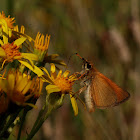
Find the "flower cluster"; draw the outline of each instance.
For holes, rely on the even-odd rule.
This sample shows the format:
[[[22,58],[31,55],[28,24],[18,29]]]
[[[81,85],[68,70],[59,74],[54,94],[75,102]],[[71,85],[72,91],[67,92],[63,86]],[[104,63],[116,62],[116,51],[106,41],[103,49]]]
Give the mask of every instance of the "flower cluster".
[[[68,76],[70,71],[66,70],[62,75],[62,70],[59,70],[58,74],[57,74],[55,65],[60,65],[65,66],[65,63],[61,60],[57,59],[58,54],[54,54],[48,55],[48,50],[50,39],[50,35],[45,36],[38,32],[35,39],[29,36],[25,32],[25,27],[23,26],[19,29],[18,25],[13,25],[16,23],[15,18],[11,18],[10,16],[6,17],[3,11],[0,15],[0,122],[4,120],[6,124],[0,125],[0,138],[2,138],[7,131],[2,127],[6,126],[6,128],[13,126],[11,119],[14,121],[18,117],[22,117],[19,115],[22,110],[26,110],[26,113],[33,108],[36,108],[36,102],[42,93],[43,85],[45,83],[47,84],[46,88],[46,102],[42,110],[42,112],[47,105],[48,112],[53,109],[58,107],[61,105],[65,95],[69,94],[73,109],[76,116],[78,113],[78,109],[75,96],[72,91],[72,87],[77,79],[75,74]],[[50,75],[48,69],[44,67],[47,62],[51,65]],[[9,122],[7,122],[7,117],[10,117]],[[38,116],[38,120],[42,117]],[[36,122],[36,129],[38,124]]]

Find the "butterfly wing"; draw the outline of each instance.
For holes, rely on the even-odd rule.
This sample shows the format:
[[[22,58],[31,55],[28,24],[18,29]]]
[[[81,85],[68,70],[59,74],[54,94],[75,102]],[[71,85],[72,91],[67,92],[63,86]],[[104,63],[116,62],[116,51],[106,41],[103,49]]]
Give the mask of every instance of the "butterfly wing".
[[[93,99],[93,103],[95,107],[103,109],[108,107],[115,106],[123,102],[129,98],[130,94],[122,89],[109,79],[102,74],[98,72],[96,72],[94,77],[91,81],[91,83],[89,87],[89,93],[88,93],[91,97]]]

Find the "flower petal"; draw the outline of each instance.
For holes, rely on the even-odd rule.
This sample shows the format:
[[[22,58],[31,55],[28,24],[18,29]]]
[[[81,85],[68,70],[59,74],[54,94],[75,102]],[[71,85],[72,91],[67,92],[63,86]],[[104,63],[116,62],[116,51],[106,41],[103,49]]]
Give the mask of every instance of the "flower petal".
[[[49,94],[55,92],[60,92],[61,90],[58,86],[54,85],[47,85],[46,88],[47,93]]]
[[[48,82],[46,83],[54,84],[54,83],[49,74],[49,73],[46,68],[42,67],[41,69],[47,74],[42,75],[42,78],[43,82]]]
[[[50,65],[51,65],[51,72],[54,73],[55,71],[55,66],[52,62]]]
[[[15,87],[17,91],[22,92],[24,88],[25,88],[28,83],[28,81],[27,77],[23,77],[25,78],[21,77],[23,78],[19,81],[18,80],[18,84],[17,82]]]
[[[67,77],[69,75],[70,71],[66,70],[63,74],[64,77]]]
[[[75,116],[78,115],[78,108],[76,100],[77,99],[73,98],[75,97],[70,94],[70,97],[72,106],[74,113]]]
[[[40,77],[45,74],[43,72],[41,69],[34,65],[34,67],[33,67],[28,63],[26,61],[18,60],[19,62],[31,70],[36,74],[37,74],[39,78]]]
[[[41,69],[46,73],[49,78],[51,78],[49,74],[49,73],[46,68],[42,67]]]
[[[34,40],[29,36],[20,32],[19,32],[12,30],[12,33],[15,35],[20,35],[28,39],[30,42]]]
[[[6,80],[3,80],[1,77],[0,79],[0,86],[2,90],[6,93],[8,92],[7,84],[8,84]]]
[[[54,80],[56,77],[55,66],[52,62],[50,65],[51,65],[51,76]]]
[[[16,79],[16,73],[14,72],[10,72],[8,75],[8,80],[7,78],[8,82],[8,87],[9,85],[8,89],[9,87],[9,91],[13,91],[15,84],[15,79],[16,81],[15,77]]]
[[[2,26],[4,34],[3,32],[3,38],[4,44],[7,44],[8,42],[8,35],[9,31],[8,33],[8,27],[6,22],[3,18],[2,20],[1,18],[0,23]]]
[[[46,75],[42,75],[41,77],[43,82],[50,83],[50,84],[54,84],[53,80],[49,77]]]
[[[18,38],[18,39],[14,41],[14,45],[20,46],[26,39],[25,37],[20,37],[22,38]]]
[[[26,94],[30,87],[32,83],[32,81],[28,81],[28,84],[27,84],[22,92],[22,94]]]
[[[38,56],[34,54],[26,53],[22,53],[21,56],[22,58],[27,59],[30,63],[33,68],[34,66],[34,64],[32,60],[35,60],[33,59],[38,60]]]
[[[22,76],[24,75],[28,76],[24,73],[22,75],[18,70],[17,72],[17,77],[16,82],[18,83],[26,76]],[[16,83],[16,85],[17,85],[17,84]]]
[[[3,46],[4,44],[2,40],[0,38],[0,45]]]
[[[59,72],[57,76],[58,77],[60,77],[62,73],[62,70],[59,70]]]
[[[33,60],[37,61],[38,60],[38,56],[34,54],[28,53],[23,53],[20,55],[24,57],[22,58]]]
[[[6,57],[6,55],[4,49],[0,47],[0,57]]]
[[[8,32],[10,39],[12,35],[12,30],[10,29],[9,28],[9,34]]]

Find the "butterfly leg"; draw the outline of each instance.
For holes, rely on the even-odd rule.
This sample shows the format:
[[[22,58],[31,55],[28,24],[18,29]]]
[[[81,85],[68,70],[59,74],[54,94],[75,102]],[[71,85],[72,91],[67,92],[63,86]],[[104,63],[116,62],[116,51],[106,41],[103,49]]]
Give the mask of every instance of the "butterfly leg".
[[[79,95],[84,91],[86,90],[88,86],[86,82],[85,81],[83,82],[84,86],[83,87],[79,89],[78,94],[79,92]]]
[[[81,82],[85,85],[81,87],[83,88],[81,88],[76,92],[72,95],[78,94],[80,95],[80,94],[87,89],[88,85],[87,86],[86,82]]]

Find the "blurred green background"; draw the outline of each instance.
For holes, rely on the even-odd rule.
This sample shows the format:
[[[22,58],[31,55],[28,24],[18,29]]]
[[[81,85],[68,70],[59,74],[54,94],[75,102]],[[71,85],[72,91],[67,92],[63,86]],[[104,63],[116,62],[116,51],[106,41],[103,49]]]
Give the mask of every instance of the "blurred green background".
[[[140,74],[140,17],[140,0],[6,0],[1,2],[0,7],[0,11],[4,11],[6,14],[16,18],[16,22],[19,26],[24,25],[26,29],[26,33],[34,37],[35,37],[38,31],[44,34],[51,34],[51,39],[49,49],[49,54],[56,53],[67,63],[71,55],[77,52],[83,57],[93,62],[97,69],[105,75],[114,81],[123,88],[127,90],[131,94],[131,98],[126,102],[116,107],[103,110],[97,110],[93,113],[89,113],[78,101],[79,109],[79,115],[75,118],[70,102],[69,97],[65,100],[64,104],[61,108],[54,112],[44,124],[40,130],[32,140],[113,140],[140,140]],[[25,123],[24,129],[22,135],[24,140],[26,136],[30,131],[30,130],[39,110],[35,110],[30,111]],[[81,66],[82,62],[76,56],[72,56],[67,67],[72,73],[81,70]],[[15,140],[18,127],[16,127],[10,139],[11,140]],[[38,108],[42,106],[43,98],[37,102]],[[84,100],[83,93],[80,97]]]

